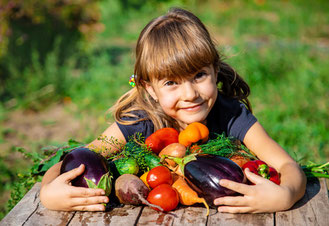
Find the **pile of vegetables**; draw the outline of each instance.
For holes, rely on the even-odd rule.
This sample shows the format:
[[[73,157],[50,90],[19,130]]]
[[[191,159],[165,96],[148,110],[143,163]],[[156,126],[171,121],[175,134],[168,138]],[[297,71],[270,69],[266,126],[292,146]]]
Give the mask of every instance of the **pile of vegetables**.
[[[136,205],[145,204],[156,210],[163,211],[170,211],[176,208],[179,203],[183,205],[193,205],[197,203],[202,203],[207,209],[207,214],[209,214],[209,206],[213,207],[213,200],[218,197],[236,194],[232,191],[219,185],[219,180],[224,178],[243,183],[247,182],[241,167],[242,160],[249,161],[257,158],[238,142],[219,134],[216,139],[208,141],[209,131],[207,127],[200,123],[192,123],[186,127],[184,131],[179,132],[172,128],[164,128],[157,131],[152,134],[144,141],[142,137],[138,134],[132,138],[123,146],[118,151],[107,157],[114,180],[115,193],[121,203]],[[113,145],[113,140],[104,139],[103,140]]]
[[[217,134],[215,139],[208,140],[209,134],[207,127],[200,123],[193,123],[180,133],[172,128],[164,128],[157,131],[145,140],[138,134],[130,139],[125,145],[121,145],[119,150],[106,157],[106,159],[94,151],[84,148],[77,148],[65,155],[62,166],[61,174],[76,167],[83,163],[86,167],[84,174],[72,181],[72,185],[96,188],[102,188],[106,191],[106,195],[110,194],[112,187],[114,192],[120,203],[134,205],[147,205],[158,211],[172,211],[179,205],[193,205],[201,202],[207,209],[207,216],[209,212],[209,207],[214,207],[213,202],[217,197],[236,195],[235,192],[219,185],[220,179],[227,179],[241,183],[252,183],[246,180],[243,170],[248,167],[252,172],[270,180],[276,184],[280,184],[280,177],[276,170],[260,160],[241,143],[232,138]],[[329,177],[328,171],[329,163],[318,164],[311,163],[302,167],[308,177]],[[102,139],[106,142],[114,144],[113,140]]]

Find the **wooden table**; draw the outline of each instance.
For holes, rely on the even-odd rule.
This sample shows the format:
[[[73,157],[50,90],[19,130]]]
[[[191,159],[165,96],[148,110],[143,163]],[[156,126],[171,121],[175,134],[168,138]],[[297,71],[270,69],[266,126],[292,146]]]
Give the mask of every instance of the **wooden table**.
[[[265,214],[232,214],[216,213],[215,209],[211,209],[210,215],[206,218],[206,209],[203,207],[189,207],[181,206],[176,210],[169,213],[162,213],[145,206],[132,206],[128,205],[118,208],[114,208],[110,211],[106,212],[71,212],[51,211],[42,206],[39,197],[40,183],[35,184],[34,186],[25,196],[8,214],[0,223],[1,226],[38,225],[118,225],[130,226],[131,225],[235,225],[281,225],[289,225],[300,226],[309,225],[313,226],[318,225],[329,226],[329,211],[328,192],[325,179],[308,181],[306,195],[289,210],[287,211]]]

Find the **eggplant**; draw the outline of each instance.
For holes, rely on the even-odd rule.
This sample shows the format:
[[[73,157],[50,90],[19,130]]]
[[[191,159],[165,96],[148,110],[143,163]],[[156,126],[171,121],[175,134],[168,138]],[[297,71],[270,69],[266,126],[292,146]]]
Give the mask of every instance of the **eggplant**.
[[[226,179],[241,183],[245,183],[246,179],[242,170],[238,165],[231,160],[227,158],[214,155],[197,155],[195,159],[186,163],[184,167],[184,175],[188,182],[191,187],[197,192],[200,197],[203,197],[210,206],[214,207],[213,201],[217,198],[225,196],[230,196],[237,195],[236,192],[221,186],[220,187],[219,181],[222,179]]]
[[[108,167],[106,159],[98,153],[94,152],[87,148],[76,148],[67,154],[64,158],[61,166],[60,173],[62,174],[80,166],[81,164],[85,164],[85,169],[82,175],[80,175],[71,181],[72,186],[91,188],[102,188],[107,196],[110,194],[112,185],[111,182],[111,176]]]

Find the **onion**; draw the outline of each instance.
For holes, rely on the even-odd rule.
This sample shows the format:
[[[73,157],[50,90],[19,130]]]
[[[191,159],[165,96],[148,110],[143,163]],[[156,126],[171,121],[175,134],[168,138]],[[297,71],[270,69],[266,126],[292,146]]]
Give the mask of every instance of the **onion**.
[[[163,149],[161,151],[159,154],[160,158],[163,155],[169,155],[167,156],[177,157],[181,158],[185,156],[186,152],[186,147],[183,145],[179,143],[173,143],[167,146]],[[173,167],[177,165],[176,164],[173,160],[167,159],[165,159],[165,160],[169,165]]]

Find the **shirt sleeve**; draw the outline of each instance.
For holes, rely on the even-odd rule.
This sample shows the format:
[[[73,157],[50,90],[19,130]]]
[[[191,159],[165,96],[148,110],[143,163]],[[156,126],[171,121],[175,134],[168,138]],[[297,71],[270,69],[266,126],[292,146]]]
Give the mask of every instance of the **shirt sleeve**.
[[[212,137],[214,133],[220,134],[224,132],[227,136],[231,136],[236,138],[243,142],[245,136],[247,132],[250,128],[257,120],[255,116],[248,110],[244,104],[235,99],[230,98],[219,94],[214,107],[210,113],[208,119],[207,125],[210,130]]]
[[[146,119],[129,125],[120,124],[119,122],[116,122],[119,128],[123,134],[125,138],[126,142],[127,141],[138,132],[142,134],[142,135],[145,139],[152,134],[154,130],[154,126],[151,120]],[[121,119],[127,121],[131,121],[136,120],[136,118],[126,117],[125,117]]]
[[[255,116],[247,109],[243,103],[238,103],[237,108],[237,109],[233,110],[236,112],[234,113],[229,121],[227,129],[229,135],[239,139],[241,141],[243,141],[245,136],[247,132],[251,127],[257,120]]]

